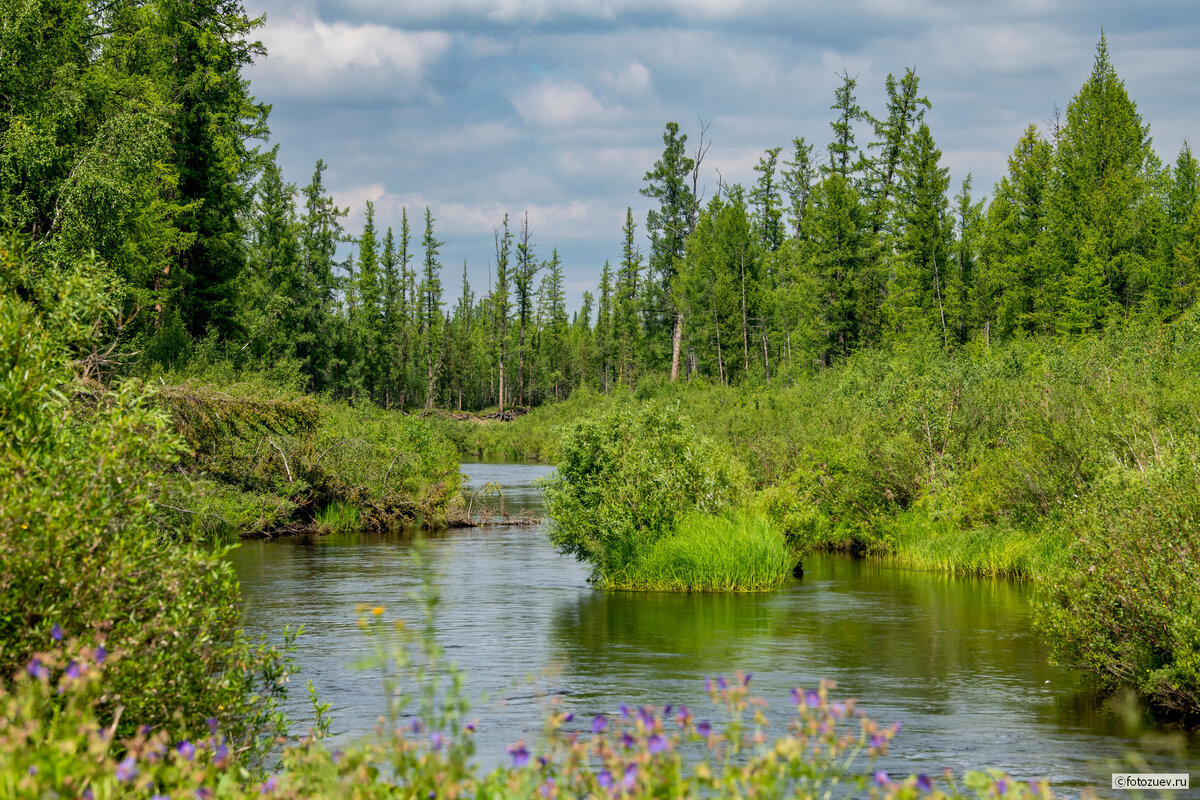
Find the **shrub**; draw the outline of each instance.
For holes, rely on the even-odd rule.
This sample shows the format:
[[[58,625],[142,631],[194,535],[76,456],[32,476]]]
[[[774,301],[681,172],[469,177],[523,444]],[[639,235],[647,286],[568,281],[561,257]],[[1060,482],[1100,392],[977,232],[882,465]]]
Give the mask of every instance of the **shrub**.
[[[579,422],[564,434],[557,472],[544,482],[546,508],[551,518],[549,536],[558,549],[592,565],[593,578],[603,581],[638,561],[655,542],[674,531],[678,517],[690,511],[716,514],[736,504],[744,494],[746,471],[736,459],[684,421],[676,407],[635,409],[618,406],[596,419]]]
[[[58,636],[104,639],[108,648],[127,655],[111,668],[99,711],[107,721],[119,716],[125,733],[135,724],[194,723],[216,714],[243,748],[274,732],[274,701],[284,690],[288,667],[283,654],[250,641],[240,632],[239,586],[231,566],[218,553],[185,545],[163,545],[153,525],[159,483],[183,449],[145,387],[132,381],[106,389],[92,379],[97,333],[112,316],[104,290],[83,268],[42,276],[31,271],[11,241],[0,251],[0,425],[6,433],[0,440],[0,677],[9,675]]]
[[[1132,686],[1161,706],[1192,715],[1200,714],[1200,588],[1195,577],[1200,571],[1200,474],[1192,442],[1192,455],[1181,454],[1169,463],[1141,472],[1115,469],[1097,489],[1092,498],[1063,523],[1065,537],[1074,541],[1063,564],[1043,578],[1037,610],[1037,622],[1050,639],[1056,661],[1092,672],[1108,687]]]
[[[173,424],[188,443],[188,455],[167,485],[159,521],[163,528],[197,531],[202,538],[219,538],[219,532],[244,535],[323,527],[327,507],[352,508],[359,527],[386,528],[394,524],[445,525],[449,501],[456,496],[461,481],[456,453],[424,420],[371,406],[355,407],[298,394],[257,377],[217,386],[192,380],[162,388],[154,400],[169,410]]]
[[[786,545],[783,537],[764,517],[741,514],[731,517],[708,516],[692,512],[680,517],[673,532],[650,545],[638,561],[605,579],[610,588],[661,591],[760,591],[777,587],[788,577],[796,561],[796,556]]]

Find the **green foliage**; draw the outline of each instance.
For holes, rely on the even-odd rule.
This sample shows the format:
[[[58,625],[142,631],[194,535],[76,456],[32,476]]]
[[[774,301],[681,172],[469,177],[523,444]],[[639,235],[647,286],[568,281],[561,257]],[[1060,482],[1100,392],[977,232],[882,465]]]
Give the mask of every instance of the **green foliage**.
[[[726,517],[689,513],[678,518],[673,532],[651,544],[636,562],[605,579],[608,588],[653,591],[760,591],[776,588],[789,576],[797,558],[785,543],[782,535],[763,517],[744,514]]]
[[[651,546],[673,532],[679,516],[691,510],[715,515],[740,502],[746,481],[745,469],[729,454],[680,418],[680,409],[648,407],[636,410],[617,407],[597,419],[580,421],[564,434],[557,472],[545,482],[545,502],[552,520],[548,534],[558,549],[592,565],[594,579],[606,581],[639,562]]]
[[[66,279],[51,279],[31,267],[15,244],[8,241],[0,265],[0,413],[5,432],[0,449],[0,675],[25,667],[30,655],[46,647],[54,632],[104,642],[109,649],[126,655],[111,667],[99,713],[123,735],[132,731],[133,722],[197,727],[210,715],[222,720],[238,748],[261,748],[276,730],[275,701],[285,689],[286,660],[280,652],[248,640],[239,630],[238,585],[231,567],[218,552],[181,545],[164,547],[155,528],[160,485],[183,449],[146,386],[131,380],[107,390],[78,379],[73,368],[86,372],[96,332],[113,313],[101,289],[83,268],[66,272]]]
[[[1200,477],[1196,438],[1176,447],[1172,456],[1143,470],[1114,470],[1099,482],[1091,498],[1062,523],[1063,537],[1072,544],[1060,567],[1044,575],[1037,619],[1052,645],[1054,659],[1096,674],[1108,686],[1133,686],[1161,706],[1192,715],[1200,709],[1200,596],[1196,589],[1196,574],[1200,567],[1200,501],[1195,490]]]
[[[445,525],[447,507],[461,485],[456,452],[423,420],[370,406],[354,407],[284,390],[260,379],[251,379],[217,388],[191,381],[162,388],[155,399],[170,410],[174,425],[189,444],[190,455],[167,485],[164,509],[191,522],[183,527],[208,538],[219,532],[237,535],[286,532],[315,526],[323,530],[332,518],[344,526],[351,517],[367,528],[386,528],[393,525]],[[331,504],[345,509],[324,511]]]

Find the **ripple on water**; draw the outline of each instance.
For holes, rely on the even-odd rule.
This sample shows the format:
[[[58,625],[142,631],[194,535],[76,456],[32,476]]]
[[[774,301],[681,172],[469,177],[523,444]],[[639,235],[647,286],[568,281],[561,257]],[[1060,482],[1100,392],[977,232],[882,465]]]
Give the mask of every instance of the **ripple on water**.
[[[789,690],[829,677],[879,721],[905,724],[882,768],[897,773],[996,766],[1024,778],[1047,777],[1066,787],[1095,786],[1104,795],[1112,765],[1133,745],[1074,674],[1048,664],[1045,646],[1031,629],[1027,588],[1008,582],[949,578],[830,556],[805,558],[805,577],[769,594],[693,595],[600,592],[586,584],[587,569],[554,551],[540,526],[460,529],[430,537],[425,559],[441,594],[437,617],[439,643],[467,672],[467,693],[492,698],[477,706],[479,758],[485,765],[502,760],[505,745],[520,737],[537,740],[547,694],[563,693],[576,714],[615,713],[619,703],[687,703],[701,711],[711,708],[702,687],[703,677],[752,670],[755,689],[780,716],[787,714]],[[230,555],[242,581],[248,630],[275,634],[286,624],[305,626],[298,654],[302,680],[312,679],[324,701],[333,703],[334,729],[342,742],[372,733],[383,704],[379,675],[353,669],[370,652],[354,621],[356,604],[384,605],[388,613],[416,621],[421,611],[411,595],[422,585],[409,536],[365,535],[247,542]],[[463,464],[468,490],[492,481],[502,484],[507,508],[542,509],[535,481],[552,471],[540,465]],[[1152,752],[1149,763],[1156,771],[1200,772],[1195,741],[1185,756]],[[296,692],[289,709],[302,721],[312,712],[303,692]]]

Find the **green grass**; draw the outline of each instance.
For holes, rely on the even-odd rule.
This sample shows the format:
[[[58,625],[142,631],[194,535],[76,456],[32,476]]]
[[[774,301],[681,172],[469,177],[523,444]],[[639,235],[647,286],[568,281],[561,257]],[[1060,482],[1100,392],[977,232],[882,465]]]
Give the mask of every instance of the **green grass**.
[[[363,524],[359,508],[350,502],[336,501],[321,509],[316,516],[315,522],[320,530],[335,533],[352,533],[362,530]]]
[[[1050,564],[1060,557],[1065,545],[1061,538],[1043,528],[1033,531],[991,526],[962,529],[948,522],[932,521],[922,515],[906,514],[901,516],[889,527],[890,554],[887,558],[897,565],[921,570],[970,575],[1029,578],[1043,573]]]
[[[765,518],[758,516],[717,517],[690,513],[680,520],[674,533],[656,542],[639,561],[620,574],[606,579],[605,586],[613,589],[651,591],[764,591],[778,587],[790,574],[796,558],[785,543],[783,537]]]

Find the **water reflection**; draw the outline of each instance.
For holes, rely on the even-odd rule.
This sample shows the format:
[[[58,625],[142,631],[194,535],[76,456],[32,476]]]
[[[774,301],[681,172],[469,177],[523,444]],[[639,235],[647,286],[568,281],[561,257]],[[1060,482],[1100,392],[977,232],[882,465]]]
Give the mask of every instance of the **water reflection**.
[[[516,737],[536,739],[543,714],[537,698],[560,692],[579,715],[614,711],[620,702],[685,703],[708,710],[702,678],[747,669],[755,674],[753,686],[782,717],[790,688],[830,677],[877,719],[905,723],[885,768],[901,773],[996,766],[1024,777],[1047,777],[1065,786],[1107,786],[1108,764],[1134,745],[1076,675],[1048,664],[1045,647],[1031,630],[1028,588],[1005,581],[961,580],[833,557],[807,558],[805,577],[769,594],[709,595],[606,593],[588,587],[585,568],[555,552],[538,527],[490,527],[445,532],[431,537],[425,562],[435,571],[442,598],[437,617],[439,642],[468,672],[467,693],[493,698],[480,707],[480,761],[493,764]],[[231,555],[242,579],[249,629],[271,633],[290,623],[306,625],[298,659],[325,701],[333,702],[335,729],[342,741],[371,732],[382,707],[380,680],[350,666],[366,654],[366,644],[355,626],[355,604],[379,604],[411,620],[420,616],[413,595],[422,578],[413,561],[411,536],[358,535],[246,543]],[[523,507],[540,514],[540,497],[531,482],[549,472],[545,467],[467,464],[472,487],[500,481],[510,512]],[[1199,765],[1194,742],[1187,756],[1153,753],[1151,765],[1161,771],[1186,771]],[[291,708],[299,715],[307,709],[299,698]]]

